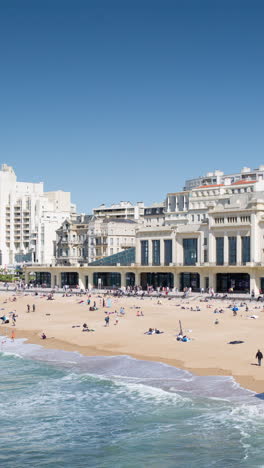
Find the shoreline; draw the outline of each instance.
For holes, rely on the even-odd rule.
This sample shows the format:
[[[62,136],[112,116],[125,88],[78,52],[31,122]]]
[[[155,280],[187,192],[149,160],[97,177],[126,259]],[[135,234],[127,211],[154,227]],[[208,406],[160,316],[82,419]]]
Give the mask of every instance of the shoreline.
[[[13,310],[17,316],[15,327],[10,324],[0,326],[0,334],[11,337],[11,332],[15,331],[15,338],[24,338],[30,343],[39,345],[45,348],[76,352],[86,356],[129,356],[140,360],[160,362],[189,372],[198,376],[231,376],[243,388],[259,393],[264,392],[264,367],[257,367],[255,356],[258,347],[264,351],[263,344],[264,306],[254,303],[246,305],[239,304],[239,311],[234,318],[232,311],[233,302],[229,299],[225,301],[214,299],[209,302],[202,301],[201,298],[192,297],[188,300],[169,298],[110,297],[111,307],[104,306],[102,296],[95,294],[88,295],[92,304],[96,303],[96,310],[90,310],[86,296],[79,297],[73,296],[65,297],[55,295],[53,301],[47,301],[47,296],[30,294],[16,295],[10,292],[0,295],[0,309],[9,317]],[[176,337],[179,332],[179,321],[181,321],[183,333],[191,338],[189,343],[177,342]],[[144,333],[149,327],[158,328],[164,334],[148,336]],[[82,333],[82,323],[86,323],[94,332]],[[106,326],[105,321],[106,313],[110,318],[110,325]],[[223,308],[222,314],[215,315],[215,309]],[[247,320],[252,313],[256,316],[257,320]],[[40,338],[42,331],[47,335],[46,341]],[[118,313],[121,307],[125,309],[125,315]],[[241,340],[238,345],[229,344],[235,340]]]
[[[264,381],[259,381],[250,376],[232,375],[231,371],[219,368],[193,368],[185,365],[183,361],[172,359],[165,359],[158,356],[155,357],[151,356],[141,355],[134,353],[128,355],[135,359],[147,361],[161,362],[161,363],[166,364],[191,373],[197,376],[222,376],[233,377],[234,379],[240,386],[257,394],[263,393],[263,389]],[[89,346],[84,346],[74,345],[66,341],[60,340],[52,337],[45,340],[42,340],[39,335],[39,331],[31,332],[33,331],[28,331],[16,330],[16,339],[25,339],[27,343],[39,345],[46,349],[63,350],[61,351],[77,352],[82,355],[90,357],[103,356],[127,356],[127,353],[119,353],[105,349]]]

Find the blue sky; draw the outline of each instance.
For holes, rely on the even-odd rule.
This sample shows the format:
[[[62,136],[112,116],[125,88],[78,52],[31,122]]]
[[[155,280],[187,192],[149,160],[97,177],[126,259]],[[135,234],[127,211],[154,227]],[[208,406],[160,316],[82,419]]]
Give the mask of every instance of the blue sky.
[[[264,162],[264,1],[222,0],[70,0],[0,0],[0,161],[14,166],[19,180],[44,181],[46,190],[62,189],[72,191],[72,197],[80,212],[88,212],[103,202],[111,203],[123,200],[152,202],[163,200],[167,192],[181,189],[185,179],[201,175],[210,170],[219,169],[229,172],[237,171],[245,165],[256,167]]]

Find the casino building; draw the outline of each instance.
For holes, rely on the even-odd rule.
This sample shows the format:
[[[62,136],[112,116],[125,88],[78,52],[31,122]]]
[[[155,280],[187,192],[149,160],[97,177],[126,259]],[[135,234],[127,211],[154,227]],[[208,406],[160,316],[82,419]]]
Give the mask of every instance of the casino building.
[[[184,190],[173,193],[168,193],[164,204],[159,207],[145,208],[144,216],[146,221],[137,228],[135,247],[93,262],[87,265],[55,266],[34,265],[25,268],[26,282],[30,280],[30,273],[36,274],[36,281],[51,286],[78,285],[82,288],[101,287],[99,288],[122,287],[139,285],[145,290],[148,286],[159,287],[165,286],[181,290],[188,286],[195,290],[213,288],[218,292],[225,292],[231,289],[236,292],[243,293],[264,291],[264,184],[263,177],[264,167],[255,170],[244,167],[240,173],[229,176],[218,171],[208,173],[205,177],[187,181]]]

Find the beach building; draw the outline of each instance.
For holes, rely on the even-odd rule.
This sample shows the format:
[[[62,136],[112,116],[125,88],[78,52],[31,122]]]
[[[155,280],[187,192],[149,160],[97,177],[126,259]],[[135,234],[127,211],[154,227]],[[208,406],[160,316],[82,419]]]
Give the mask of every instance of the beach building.
[[[61,191],[44,192],[43,183],[18,182],[13,167],[3,164],[0,171],[0,216],[1,220],[0,227],[0,266],[6,267],[27,262],[31,263],[50,264],[54,255],[54,242],[56,238],[56,231],[63,221],[75,211],[75,207],[71,202],[70,193]]]
[[[101,262],[93,261],[86,268],[71,267],[75,274],[75,281],[81,285],[98,286],[98,275],[101,274],[101,285],[120,287],[138,285],[145,289],[149,286],[158,287],[164,286],[180,290],[191,288],[196,291],[203,289],[212,288],[220,293],[232,290],[237,292],[264,291],[264,182],[261,177],[262,165],[258,171],[241,172],[237,181],[230,177],[213,184],[211,179],[202,181],[203,185],[195,186],[181,191],[167,194],[164,206],[164,212],[160,213],[159,224],[150,211],[144,221],[143,225],[139,225],[136,231],[135,248],[129,251],[130,255],[123,259],[121,251],[119,258],[111,256],[111,252],[107,251],[110,255]],[[54,276],[59,285],[61,280],[62,270],[49,269],[50,284],[54,285]],[[28,269],[27,274],[31,271],[36,271],[40,274],[46,270],[40,266],[38,270]],[[257,176],[252,179],[252,174]],[[246,178],[241,176],[247,174]]]

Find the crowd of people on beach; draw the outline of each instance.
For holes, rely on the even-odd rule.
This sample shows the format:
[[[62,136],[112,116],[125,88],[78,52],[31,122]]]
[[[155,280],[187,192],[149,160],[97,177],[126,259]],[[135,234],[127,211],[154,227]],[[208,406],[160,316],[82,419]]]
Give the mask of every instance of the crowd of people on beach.
[[[157,288],[155,292],[153,287],[149,287],[144,291],[138,287],[128,287],[124,292],[116,291],[98,292],[94,294],[89,291],[79,290],[76,295],[70,288],[65,288],[60,297],[67,299],[67,298],[80,297],[78,304],[87,306],[89,312],[104,311],[104,327],[108,328],[113,325],[119,328],[121,319],[130,315],[122,304],[122,298],[124,294],[129,297],[134,296],[144,301],[144,299],[152,300],[153,293],[159,296],[155,303],[159,307],[162,315],[163,300],[169,301],[173,298],[169,296],[170,288]],[[241,317],[251,319],[258,319],[259,315],[255,314],[255,310],[264,311],[261,305],[256,303],[264,301],[262,295],[256,296],[253,290],[249,300],[244,300],[235,302],[230,296],[216,294],[212,288],[207,291],[209,295],[205,295],[204,289],[200,291],[201,295],[196,298],[196,302],[200,300],[201,306],[197,303],[192,306],[192,288],[186,288],[183,292],[180,303],[178,297],[176,305],[177,310],[196,312],[202,312],[202,307],[210,308],[213,314],[225,315],[229,310],[234,318]],[[15,303],[19,298],[27,295],[53,301],[57,298],[58,291],[52,291],[44,293],[40,293],[31,286],[25,284],[11,292],[6,284],[7,292],[13,295],[4,300],[3,304]],[[2,307],[4,312],[0,318],[1,324],[16,327],[18,315],[15,309],[7,313]],[[182,330],[174,336],[176,341],[185,343],[194,340],[187,335]],[[145,335],[160,335],[168,331],[164,331],[152,326],[142,333]],[[135,309],[136,317],[146,317],[140,305],[133,305],[130,309]],[[259,348],[255,356],[259,367],[261,367],[263,356],[262,352]],[[36,312],[37,308],[35,303],[26,305],[26,313]],[[82,326],[82,332],[95,332],[95,329],[84,322]],[[42,331],[39,336],[43,341],[49,337],[46,331]],[[216,317],[214,321],[215,325],[221,326],[220,317]],[[240,344],[244,343],[243,340],[234,340],[229,343]],[[225,299],[222,306],[219,306],[219,300]],[[26,292],[28,288],[33,291],[28,294]],[[11,337],[13,341],[15,336],[13,331]],[[113,300],[118,302],[113,306]],[[202,306],[204,301],[208,304]],[[119,303],[119,307],[115,306]]]

